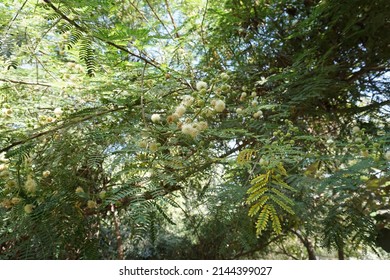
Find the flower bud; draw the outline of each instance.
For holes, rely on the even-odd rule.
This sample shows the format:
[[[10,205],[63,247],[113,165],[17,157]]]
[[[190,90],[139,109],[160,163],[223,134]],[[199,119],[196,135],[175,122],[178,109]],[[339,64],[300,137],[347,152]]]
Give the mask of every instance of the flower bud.
[[[26,214],[28,214],[32,213],[34,206],[31,204],[27,204],[24,206],[24,210]]]
[[[92,200],[88,200],[87,205],[87,206],[89,209],[93,209],[97,207],[97,203],[96,202]]]
[[[45,179],[46,178],[50,176],[50,171],[49,170],[44,170],[46,171],[43,171],[42,175]]]

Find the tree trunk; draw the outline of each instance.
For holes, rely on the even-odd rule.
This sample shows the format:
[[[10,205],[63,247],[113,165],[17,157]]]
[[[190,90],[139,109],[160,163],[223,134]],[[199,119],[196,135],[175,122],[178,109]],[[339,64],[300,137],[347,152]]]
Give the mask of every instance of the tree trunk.
[[[317,260],[314,248],[310,241],[307,237],[305,237],[298,231],[291,230],[299,239],[302,242],[306,249],[308,254],[308,259],[311,260]]]
[[[118,259],[120,260],[124,260],[124,252],[123,248],[121,235],[119,225],[119,219],[116,214],[115,211],[115,207],[112,203],[111,206],[111,210],[113,214],[115,228],[115,232],[117,241],[117,247]]]
[[[342,247],[338,249],[338,259],[340,260],[344,260],[345,258],[344,251]]]

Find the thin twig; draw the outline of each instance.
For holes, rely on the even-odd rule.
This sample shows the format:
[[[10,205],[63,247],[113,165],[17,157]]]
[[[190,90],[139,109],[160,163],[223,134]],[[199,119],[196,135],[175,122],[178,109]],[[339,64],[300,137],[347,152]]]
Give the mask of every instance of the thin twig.
[[[29,0],[26,0],[18,10],[15,15],[11,20],[8,26],[7,31],[6,31],[4,36],[8,34],[14,21],[15,21],[22,10],[28,1]]]
[[[178,35],[177,27],[175,23],[174,19],[170,10],[169,4],[167,0],[165,0],[165,4],[167,8],[167,11],[173,25],[175,33],[176,38],[180,38],[179,33]]]
[[[59,18],[44,32],[36,42],[35,46],[33,48],[34,52],[37,49],[42,40],[56,25],[60,22],[61,18]]]
[[[204,23],[206,16],[208,6],[209,2],[209,0],[207,0],[206,3],[203,14],[201,23],[200,28],[200,33],[203,45],[204,46],[206,46],[207,45],[204,38]]]
[[[149,21],[141,11],[135,6],[133,2],[129,1],[130,5],[134,7],[135,9],[141,16],[146,22],[150,22]]]
[[[143,68],[141,82],[141,104],[142,116],[145,126],[147,126],[146,115],[145,115],[144,98],[144,77],[147,64],[145,63],[144,67]]]
[[[246,255],[254,254],[255,253],[263,249],[267,246],[281,238],[285,236],[281,235],[277,235],[269,240],[265,243],[259,244],[259,246],[253,248],[248,251],[244,252],[241,252],[233,256],[231,259],[235,260]]]
[[[155,16],[162,25],[164,28],[168,33],[171,38],[174,39],[174,38],[164,23],[160,18],[153,8],[149,1],[147,0],[145,0],[151,10]]]

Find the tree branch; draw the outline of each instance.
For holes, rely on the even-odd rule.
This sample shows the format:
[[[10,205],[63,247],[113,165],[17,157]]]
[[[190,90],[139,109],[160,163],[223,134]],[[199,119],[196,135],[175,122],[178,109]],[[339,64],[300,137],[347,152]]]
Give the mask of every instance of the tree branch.
[[[180,38],[179,33],[178,35],[177,27],[175,23],[174,19],[170,10],[170,9],[169,5],[168,0],[165,0],[165,4],[167,8],[167,11],[173,25],[175,33],[176,38]]]
[[[119,217],[117,216],[114,204],[111,204],[111,209],[110,209],[113,214],[113,218],[115,227],[115,231],[117,242],[117,247],[118,259],[120,260],[124,260],[124,253],[122,239],[120,231],[119,222]]]
[[[157,19],[162,25],[164,28],[168,33],[171,38],[174,39],[174,38],[164,23],[160,18],[153,8],[149,1],[147,0],[145,0],[145,1]]]
[[[368,111],[376,110],[382,107],[390,105],[390,100],[385,100],[387,101],[379,102],[374,102],[371,104],[361,107],[355,107],[348,110],[352,111],[354,113],[360,113]]]
[[[233,256],[232,259],[235,260],[241,257],[252,254],[256,253],[257,251],[264,250],[264,248],[271,244],[272,243],[284,237],[283,235],[277,235],[269,240],[265,243],[262,243],[257,246],[256,247],[244,252],[241,252]]]
[[[117,44],[95,35],[91,34],[93,37],[115,48],[125,52],[137,58],[154,67],[161,70],[161,69],[157,62],[152,60],[136,54],[132,52],[125,47]],[[78,29],[84,33],[88,34],[88,30],[80,25],[78,23],[71,19],[63,13],[55,6],[54,6],[50,0],[44,0],[44,2],[48,4],[51,8],[65,20]]]
[[[23,81],[10,79],[0,78],[0,81],[12,83],[17,84],[18,84],[28,85],[35,86],[52,87],[52,85],[44,83],[34,82]]]
[[[303,236],[299,231],[297,231],[290,229],[290,231],[294,234],[295,234],[305,247],[308,253],[308,259],[311,260],[315,260],[317,259],[315,253],[313,246],[308,238]]]
[[[12,143],[8,146],[0,149],[0,153],[9,151],[11,149],[16,146],[25,144],[29,141],[33,140],[42,136],[45,135],[53,133],[61,129],[92,119],[106,114],[109,113],[122,110],[128,108],[126,107],[120,107],[113,109],[95,113],[95,114],[87,116],[81,119],[78,119],[75,121],[70,120],[70,121],[56,127],[52,129],[40,132],[32,135],[25,139],[17,141]]]
[[[17,18],[24,7],[28,1],[29,0],[25,0],[21,7],[18,10],[15,15],[11,20],[9,23],[7,30],[5,34],[6,35],[8,35],[9,32],[13,23]]]
[[[380,66],[369,66],[362,68],[359,70],[351,74],[346,80],[346,81],[351,82],[358,80],[360,77],[370,72],[375,71],[375,72],[388,71],[388,69],[387,67],[383,65],[378,65]]]

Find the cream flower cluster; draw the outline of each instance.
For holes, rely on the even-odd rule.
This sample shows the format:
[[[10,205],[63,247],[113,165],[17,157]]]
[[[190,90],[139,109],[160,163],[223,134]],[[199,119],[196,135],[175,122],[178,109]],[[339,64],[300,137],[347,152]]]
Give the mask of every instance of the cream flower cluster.
[[[31,204],[27,204],[24,206],[24,210],[26,214],[28,214],[32,213],[34,206]]]
[[[194,101],[194,97],[193,97],[189,95],[184,95],[182,99],[182,100],[181,104],[185,106],[186,107],[188,107],[192,105]]]
[[[221,79],[226,81],[227,80],[229,79],[229,75],[227,73],[223,72],[223,74],[222,72],[220,76],[221,78]]]
[[[214,105],[214,110],[217,112],[222,112],[224,111],[226,106],[224,101],[223,101],[219,99],[217,100],[215,100]]]
[[[37,184],[34,179],[33,179],[31,175],[29,175],[28,174],[27,179],[24,186],[25,190],[30,193],[35,193],[37,185]]]
[[[150,142],[149,145],[149,150],[152,152],[156,152],[158,149],[158,144],[155,142]]]
[[[1,111],[3,116],[6,117],[10,117],[12,115],[13,111],[11,108],[2,108],[2,109]]]
[[[354,134],[358,134],[360,132],[360,128],[358,126],[354,126],[352,129],[352,133]]]
[[[199,92],[200,91],[204,89],[207,90],[208,87],[207,83],[202,81],[198,81],[196,84],[196,88]]]
[[[201,132],[207,129],[208,125],[207,122],[203,121],[200,122],[186,123],[182,125],[181,130],[183,134],[188,135],[189,135],[194,138]]]
[[[184,95],[180,104],[175,108],[175,112],[171,115],[167,117],[168,124],[169,123],[171,123],[175,121],[184,116],[185,113],[188,107],[192,105],[195,99],[192,96],[188,95]]]
[[[11,203],[14,205],[15,205],[19,204],[22,200],[22,199],[18,197],[14,197],[11,199]]]
[[[160,114],[152,114],[151,119],[151,120],[153,123],[157,123],[161,121],[161,117]]]
[[[88,208],[91,209],[97,208],[97,203],[96,202],[92,200],[88,200],[87,205]]]
[[[0,165],[0,172],[3,171],[9,170],[8,169],[8,165],[3,163],[1,164]]]
[[[0,153],[0,162],[8,163],[9,161],[10,160],[5,157],[5,152],[1,152],[3,153]]]
[[[75,191],[75,193],[81,194],[79,193],[84,193],[84,191],[82,187],[77,187]]]
[[[58,107],[53,110],[53,111],[57,118],[61,117],[63,113],[62,109],[59,107]]]
[[[186,111],[186,107],[182,104],[180,104],[177,108],[176,106],[175,113],[178,117],[182,117]]]
[[[262,118],[263,116],[263,112],[260,110],[255,113],[253,115],[254,118]]]

